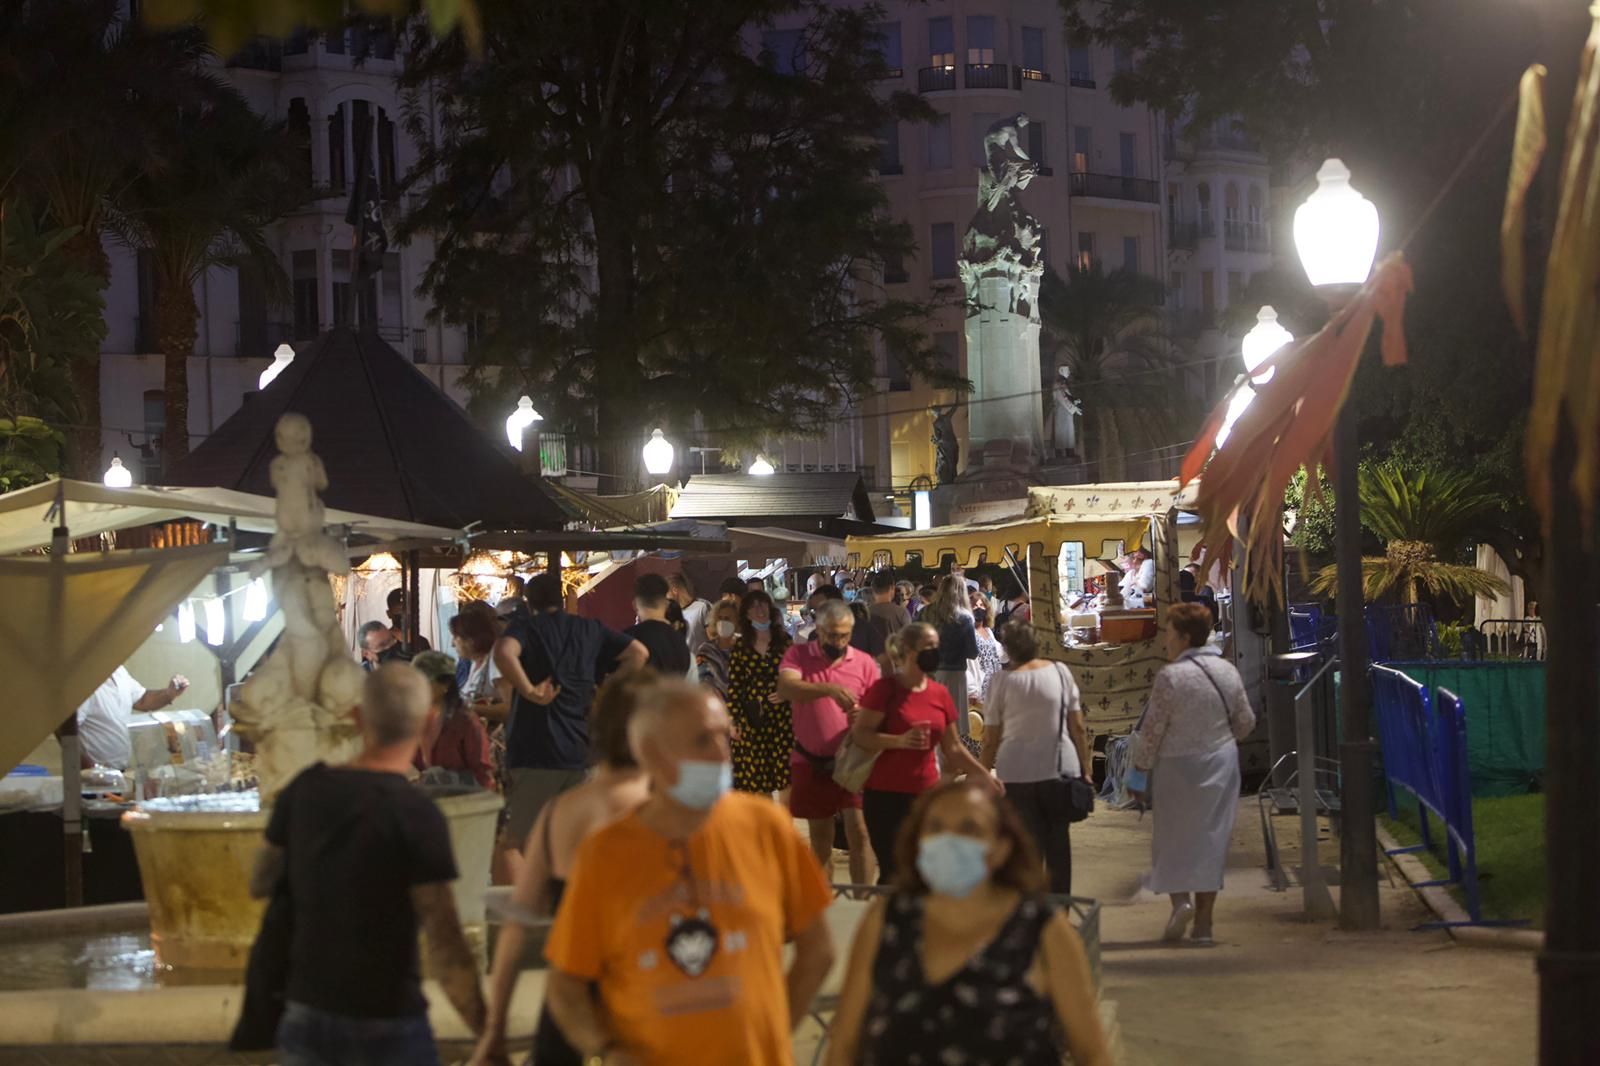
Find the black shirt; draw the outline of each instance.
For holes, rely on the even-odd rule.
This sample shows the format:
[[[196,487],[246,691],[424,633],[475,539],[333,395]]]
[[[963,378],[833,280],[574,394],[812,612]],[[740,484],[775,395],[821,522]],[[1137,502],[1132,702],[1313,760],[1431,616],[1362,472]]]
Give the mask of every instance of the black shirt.
[[[532,685],[551,677],[560,690],[550,705],[542,706],[515,695],[508,729],[505,765],[511,769],[582,770],[589,764],[589,745],[587,715],[599,679],[609,672],[633,639],[596,621],[559,611],[545,611],[512,623],[505,634],[521,644],[520,662]]]
[[[625,630],[625,634],[640,642],[649,652],[648,665],[665,676],[686,676],[690,666],[689,651],[682,632],[661,620],[644,620]]]
[[[414,885],[453,881],[458,876],[444,815],[428,797],[396,773],[330,767],[319,762],[298,775],[276,799],[266,832],[268,843],[285,849],[285,866],[293,907],[288,1000],[344,1016],[389,1018],[423,1014],[428,1009],[420,988],[417,917],[410,894]]]

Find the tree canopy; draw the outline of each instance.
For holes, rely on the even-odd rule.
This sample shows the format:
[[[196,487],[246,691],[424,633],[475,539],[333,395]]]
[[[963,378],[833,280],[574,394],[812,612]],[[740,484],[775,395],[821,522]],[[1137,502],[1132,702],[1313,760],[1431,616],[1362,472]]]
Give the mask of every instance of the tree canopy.
[[[458,35],[415,39],[404,78],[407,86],[438,104],[438,118],[421,105],[407,118],[423,155],[409,179],[425,197],[403,228],[433,235],[437,251],[423,283],[444,319],[473,328],[472,382],[489,395],[534,394],[547,417],[594,432],[617,474],[656,422],[684,432],[697,416],[727,443],[757,443],[767,434],[806,433],[870,389],[884,348],[931,382],[953,385],[921,327],[925,306],[887,296],[879,281],[884,266],[914,252],[908,227],[891,219],[875,171],[885,124],[927,114],[919,98],[876,91],[887,70],[875,46],[876,9],[835,7],[817,0],[666,0],[646,5],[615,0],[485,0],[481,63]]]

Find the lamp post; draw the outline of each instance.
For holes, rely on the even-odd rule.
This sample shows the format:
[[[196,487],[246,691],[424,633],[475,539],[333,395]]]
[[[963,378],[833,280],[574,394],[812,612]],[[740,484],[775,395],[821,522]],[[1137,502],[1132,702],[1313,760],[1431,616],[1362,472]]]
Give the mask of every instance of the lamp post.
[[[542,416],[534,409],[530,396],[524,395],[519,398],[515,408],[505,422],[508,439],[511,446],[520,452],[524,450],[526,430],[537,422],[542,420]]]
[[[296,353],[288,343],[282,343],[275,349],[272,362],[261,373],[258,378],[258,390],[263,390],[285,370],[293,361]]]
[[[643,447],[642,454],[645,469],[652,477],[661,478],[669,474],[672,468],[675,454],[675,448],[665,437],[662,429],[657,428],[653,430],[650,438]]]
[[[123,463],[118,454],[114,453],[111,463],[103,475],[103,483],[106,487],[117,488],[127,488],[132,486],[133,482],[132,473]]]
[[[1374,796],[1372,785],[1375,746],[1371,738],[1357,465],[1360,452],[1353,389],[1340,411],[1334,437],[1337,591],[1342,733],[1340,747],[1342,807],[1340,927],[1348,931],[1376,930],[1379,924]],[[1375,207],[1350,185],[1350,172],[1339,159],[1328,159],[1317,172],[1318,187],[1294,215],[1295,244],[1308,278],[1335,314],[1369,277],[1376,252],[1380,224]]]

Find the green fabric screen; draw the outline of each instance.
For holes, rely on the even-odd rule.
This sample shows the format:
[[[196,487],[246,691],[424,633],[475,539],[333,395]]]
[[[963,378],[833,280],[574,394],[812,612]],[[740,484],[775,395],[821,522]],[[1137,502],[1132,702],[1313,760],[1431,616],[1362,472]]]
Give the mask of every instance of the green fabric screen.
[[[1545,667],[1543,663],[1507,661],[1441,661],[1422,663],[1386,663],[1431,690],[1443,687],[1461,697],[1466,715],[1469,766],[1474,797],[1528,794],[1545,767]]]

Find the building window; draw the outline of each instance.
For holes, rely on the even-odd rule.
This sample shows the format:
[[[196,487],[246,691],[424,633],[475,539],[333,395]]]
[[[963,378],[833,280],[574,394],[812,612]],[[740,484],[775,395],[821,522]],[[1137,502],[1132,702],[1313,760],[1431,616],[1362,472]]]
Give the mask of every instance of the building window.
[[[967,41],[967,63],[977,65],[987,65],[996,62],[995,47],[995,20],[993,16],[969,16],[966,23]]]
[[[1182,186],[1178,183],[1167,183],[1167,204],[1169,229],[1176,230],[1182,222]]]
[[[1035,80],[1048,80],[1045,52],[1045,31],[1039,27],[1023,26],[1021,30],[1022,66],[1028,75],[1037,76]]]
[[[1184,274],[1180,271],[1171,271],[1169,278],[1169,289],[1172,306],[1178,310],[1182,310],[1184,306]]]
[[[328,133],[329,165],[328,186],[331,191],[336,193],[345,191],[347,178],[346,155],[346,136],[345,104],[340,104],[334,108],[328,119]]]
[[[155,314],[160,288],[154,253],[148,249],[139,249],[136,254],[136,273],[138,314],[136,319],[135,340],[135,351],[140,354],[155,353],[158,349],[155,322]]]
[[[1043,122],[1031,121],[1026,128],[1027,153],[1030,159],[1038,163],[1041,169],[1041,173],[1046,174],[1050,173],[1046,157],[1046,128]]]
[[[937,351],[937,363],[940,368],[951,374],[960,374],[960,352],[959,333],[952,331],[942,331],[934,334],[934,345]]]
[[[385,198],[391,198],[397,193],[398,187],[396,127],[383,108],[378,108],[376,122],[377,146],[377,174],[381,195]]]
[[[1201,312],[1208,315],[1215,313],[1216,304],[1214,271],[1210,270],[1202,270],[1200,275],[1201,281]]]
[[[1114,73],[1119,74],[1131,73],[1133,69],[1133,59],[1131,50],[1124,45],[1116,45],[1113,49],[1113,57]]]
[[[1138,236],[1124,236],[1123,241],[1123,255],[1122,268],[1131,273],[1137,273],[1139,269],[1139,255],[1138,251],[1139,241]]]
[[[242,357],[258,358],[269,356],[277,343],[268,327],[266,286],[260,269],[253,260],[245,259],[240,262],[236,269],[238,308],[238,333],[235,354]]]
[[[147,443],[141,450],[142,483],[148,485],[160,485],[163,479],[161,438],[166,427],[165,393],[160,388],[143,392],[143,422]]]
[[[877,45],[888,77],[901,77],[903,72],[901,24],[898,21],[879,23],[877,27],[878,37]]]
[[[779,73],[792,75],[804,73],[806,66],[803,48],[802,30],[798,29],[773,29],[763,32],[762,60]]]
[[[929,170],[942,170],[952,168],[951,129],[950,115],[939,114],[926,125],[927,135],[927,165]]]
[[[1073,87],[1096,88],[1091,52],[1087,46],[1075,45],[1068,48],[1068,66],[1069,82]]]
[[[1210,235],[1212,220],[1211,192],[1209,184],[1202,182],[1197,187],[1197,219],[1202,235]]]
[[[886,253],[883,271],[883,279],[885,284],[897,284],[906,283],[909,279],[902,255],[898,251]]]
[[[948,17],[937,17],[928,19],[929,66],[936,67],[953,68],[955,64],[955,54],[952,18]]]
[[[1095,236],[1093,232],[1081,231],[1078,234],[1078,248],[1076,265],[1079,270],[1089,270],[1095,265]]]
[[[1238,303],[1243,299],[1245,284],[1242,273],[1237,271],[1229,271],[1227,276],[1228,282],[1227,303],[1230,305]]]
[[[1230,182],[1225,188],[1225,197],[1224,218],[1225,222],[1238,222],[1240,214],[1240,194],[1237,184]]]
[[[889,351],[886,356],[887,364],[888,389],[892,392],[899,392],[910,391],[912,385],[910,373],[901,357],[895,351]]]
[[[1248,212],[1247,219],[1253,225],[1258,225],[1262,222],[1263,206],[1263,194],[1260,186],[1253,184],[1249,188],[1247,208]]]
[[[955,226],[952,222],[933,223],[930,232],[930,260],[933,279],[948,279],[957,277]]]
[[[317,261],[317,252],[313,250],[297,250],[292,253],[291,260],[293,299],[293,335],[296,340],[314,339],[319,334],[319,291]]]
[[[1092,156],[1092,128],[1087,126],[1075,126],[1073,132],[1073,148],[1072,169],[1074,173],[1088,173]]]
[[[878,170],[880,174],[895,175],[902,173],[898,121],[889,121],[880,132]]]
[[[294,147],[292,162],[295,187],[300,190],[311,190],[313,177],[312,158],[312,135],[310,114],[304,98],[292,98],[289,105],[287,119],[287,130]]]
[[[1119,136],[1119,151],[1121,167],[1121,177],[1139,177],[1139,172],[1136,134],[1129,132],[1121,132]]]

